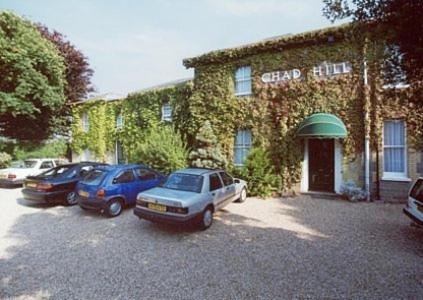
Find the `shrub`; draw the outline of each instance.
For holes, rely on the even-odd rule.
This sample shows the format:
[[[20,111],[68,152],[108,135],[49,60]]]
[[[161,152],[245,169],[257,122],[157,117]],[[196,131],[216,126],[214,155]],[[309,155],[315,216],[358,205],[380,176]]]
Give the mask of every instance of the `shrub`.
[[[352,181],[348,181],[344,183],[343,183],[341,187],[341,194],[347,197],[348,200],[352,202],[363,201],[367,200],[367,193],[361,188],[356,186],[356,184]]]
[[[206,121],[202,127],[199,130],[196,136],[196,143],[197,149],[192,151],[189,155],[189,158],[191,166],[201,168],[225,168],[227,164],[226,158],[223,156],[217,143],[217,139],[212,129],[210,122]]]
[[[278,191],[280,183],[280,177],[274,174],[273,165],[267,153],[264,149],[260,148],[253,148],[247,158],[245,162],[244,167],[240,170],[240,174],[243,179],[247,181],[249,190],[249,195],[254,196],[266,197],[271,196],[274,192]]]
[[[12,158],[8,153],[4,152],[0,152],[0,169],[3,168],[4,168],[8,167],[12,159]]]
[[[67,147],[66,141],[63,139],[58,139],[54,140],[50,140],[41,145],[31,145],[33,144],[19,145],[14,149],[14,155],[17,160],[23,160],[29,158],[61,158],[66,157]]]
[[[168,174],[177,169],[185,168],[187,165],[187,160],[188,152],[180,134],[171,127],[163,125],[152,128],[147,134],[143,142],[141,142],[135,150],[135,155],[134,155],[136,162],[144,163],[155,169],[164,173]]]

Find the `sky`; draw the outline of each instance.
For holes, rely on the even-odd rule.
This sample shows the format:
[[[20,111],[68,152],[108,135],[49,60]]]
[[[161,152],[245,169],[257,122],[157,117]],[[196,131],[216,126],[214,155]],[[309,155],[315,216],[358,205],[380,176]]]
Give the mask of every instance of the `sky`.
[[[269,37],[312,30],[333,25],[322,15],[323,0],[148,0],[0,0],[0,10],[12,11],[33,21],[41,23],[64,34],[89,60],[90,65],[94,72],[92,82],[98,94],[109,93],[122,95],[163,83],[193,76],[193,70],[185,68],[181,61],[185,58],[194,56],[210,51],[255,42]]]

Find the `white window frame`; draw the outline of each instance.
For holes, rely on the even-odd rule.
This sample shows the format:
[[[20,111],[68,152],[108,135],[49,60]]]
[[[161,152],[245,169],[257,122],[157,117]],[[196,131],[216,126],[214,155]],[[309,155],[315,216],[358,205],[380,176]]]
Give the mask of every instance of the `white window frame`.
[[[408,173],[408,160],[407,156],[408,152],[407,147],[407,125],[404,119],[388,119],[383,121],[382,139],[383,161],[382,167],[383,169],[383,175],[382,180],[404,181],[408,181],[410,180],[407,175]],[[386,160],[385,151],[386,148],[390,149],[395,148],[403,148],[404,154],[404,172],[386,172],[385,169],[385,158]],[[404,123],[404,142],[403,146],[395,145],[385,145],[385,138],[384,140],[385,132],[385,124],[388,122],[400,122]]]
[[[251,95],[252,93],[252,71],[251,66],[243,66],[236,69],[235,72],[234,78],[235,78],[234,86],[235,90],[235,96],[244,96]],[[245,82],[249,82],[249,91],[243,92],[245,91],[238,92],[238,85],[239,83],[243,83]],[[245,69],[249,69],[250,76],[245,76]],[[240,71],[243,71],[242,75],[238,75],[239,70]]]
[[[116,129],[121,129],[123,128],[123,124],[124,122],[122,113],[119,113],[116,118]]]
[[[87,113],[85,112],[83,112],[81,118],[81,123],[82,129],[84,132],[88,132],[90,127],[89,121],[89,117]]]
[[[164,103],[162,106],[162,116],[161,120],[171,122],[172,120],[172,115],[173,111],[172,106],[168,103]]]
[[[250,129],[241,129],[237,131],[235,135],[234,148],[234,165],[237,166],[241,167],[245,165],[244,164],[246,158],[252,147],[252,134]],[[244,161],[240,164],[235,162],[236,154],[235,156],[237,149],[242,150],[248,149],[247,154],[246,156],[241,159]],[[237,139],[236,141],[239,132],[243,132],[242,143],[238,144],[237,143]],[[248,145],[245,141],[245,132],[249,132],[250,138],[250,142]]]

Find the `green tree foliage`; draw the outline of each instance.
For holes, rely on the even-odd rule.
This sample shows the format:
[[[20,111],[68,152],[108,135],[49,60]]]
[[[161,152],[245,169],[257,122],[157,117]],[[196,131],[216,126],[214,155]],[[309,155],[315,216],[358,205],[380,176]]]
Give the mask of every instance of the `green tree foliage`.
[[[12,158],[8,153],[4,152],[0,152],[0,169],[3,168],[4,168],[8,167],[12,159]]]
[[[171,127],[166,125],[161,125],[150,129],[143,140],[138,146],[135,151],[134,162],[147,164],[151,167],[164,173],[168,174],[178,169],[185,168],[187,165],[188,152],[180,134]]]
[[[54,44],[43,38],[37,28],[27,20],[8,12],[0,12],[0,68],[1,72],[0,83],[0,121],[1,135],[22,140],[36,141],[48,137],[52,131],[51,124],[57,110],[61,108],[65,102],[64,90],[66,85],[65,76],[65,66],[64,61]]]
[[[275,172],[273,168],[273,164],[269,157],[267,152],[262,148],[253,148],[247,158],[243,167],[240,171],[240,175],[243,179],[247,181],[248,186],[249,190],[249,195],[254,196],[266,197],[271,196],[275,192],[279,190],[280,180],[279,176],[275,175]]]
[[[17,146],[14,150],[13,155],[15,159],[20,160],[31,158],[62,158],[66,157],[67,147],[66,141],[63,139],[58,139],[54,140],[50,140],[45,142],[41,144],[37,143],[35,144],[22,144]]]
[[[216,136],[214,134],[213,130],[209,121],[205,121],[205,123],[200,128],[196,136],[196,142],[197,148],[189,153],[189,158],[191,166],[201,168],[223,168],[227,165],[227,161],[221,152],[219,145],[218,145]]]

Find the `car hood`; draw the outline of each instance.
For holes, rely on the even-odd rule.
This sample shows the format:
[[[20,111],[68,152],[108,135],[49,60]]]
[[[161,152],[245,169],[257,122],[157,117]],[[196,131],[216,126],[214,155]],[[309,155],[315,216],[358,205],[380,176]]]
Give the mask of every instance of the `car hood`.
[[[137,199],[145,201],[150,202],[158,203],[170,206],[183,207],[187,207],[199,200],[201,198],[201,194],[199,193],[185,191],[169,189],[160,187],[157,187],[152,189],[142,192],[138,194]]]
[[[22,178],[31,175],[37,175],[35,174],[40,173],[40,169],[28,168],[9,168],[7,169],[2,169],[0,170],[0,174],[15,174],[18,178]]]

